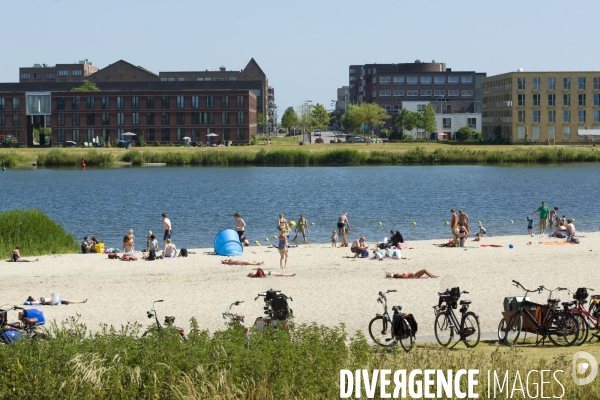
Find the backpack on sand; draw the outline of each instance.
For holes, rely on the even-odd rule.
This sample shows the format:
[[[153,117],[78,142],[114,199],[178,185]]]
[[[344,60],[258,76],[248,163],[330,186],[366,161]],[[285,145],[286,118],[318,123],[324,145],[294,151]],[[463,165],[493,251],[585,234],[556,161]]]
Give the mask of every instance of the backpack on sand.
[[[188,250],[186,248],[182,248],[180,251],[180,252],[179,256],[183,257],[187,257],[188,255]]]

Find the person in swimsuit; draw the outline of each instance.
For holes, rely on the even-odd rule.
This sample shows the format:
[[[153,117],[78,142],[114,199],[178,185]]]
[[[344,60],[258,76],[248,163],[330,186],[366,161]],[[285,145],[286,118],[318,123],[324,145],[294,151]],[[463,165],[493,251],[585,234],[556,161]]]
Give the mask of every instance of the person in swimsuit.
[[[278,246],[279,254],[280,252],[280,268],[282,269],[287,268],[288,254],[288,247],[287,236],[286,231],[282,230],[280,230]]]
[[[350,231],[350,227],[348,219],[348,213],[346,213],[341,215],[338,219],[337,225],[338,231],[341,234],[345,232],[349,232]]]
[[[162,254],[164,258],[172,258],[176,257],[177,254],[177,250],[174,244],[171,243],[171,239],[167,238],[165,241],[165,247]]]
[[[26,259],[21,257],[20,252],[20,246],[16,246],[11,255],[11,261],[16,262],[36,262],[40,260],[36,258],[35,260]]]
[[[228,259],[226,260],[222,260],[221,263],[227,265],[263,265],[264,261],[259,262],[251,260],[247,261],[239,260]]]
[[[287,233],[289,230],[289,225],[287,220],[285,219],[283,214],[279,214],[279,218],[278,223],[279,231],[282,231]]]
[[[421,278],[424,274],[426,277],[433,278],[438,278],[438,276],[436,276],[431,273],[425,269],[423,269],[413,273],[409,272],[405,272],[401,274],[395,274],[390,272],[386,272],[386,278],[393,279],[416,279]]]
[[[293,240],[297,240],[296,239],[300,233],[301,233],[305,242],[307,241],[306,235],[308,228],[308,223],[306,219],[304,218],[303,214],[301,214],[298,221],[296,229],[296,233],[293,239]]]
[[[133,246],[131,242],[130,237],[129,235],[125,235],[123,241],[123,249],[124,253],[132,253],[133,251]]]
[[[51,305],[51,301],[43,297],[40,297],[39,299],[32,296],[29,296],[26,301],[27,305]],[[60,303],[64,305],[73,304],[81,304],[86,303],[88,299],[80,300],[72,300],[62,299]]]
[[[127,235],[131,244],[132,248],[132,251],[134,248],[134,241],[135,237],[132,229],[130,229]]]
[[[250,272],[247,276],[251,278],[265,278],[270,276],[283,277],[291,277],[297,275],[294,273],[289,273],[289,274],[271,271],[264,271],[260,268],[258,268],[254,271]]]
[[[365,239],[366,238],[362,237],[352,243],[351,247],[351,251],[355,254],[354,258],[357,258],[361,256],[363,251],[368,250],[368,246],[365,245]]]
[[[246,225],[244,220],[240,217],[239,213],[236,213],[233,215],[236,221],[236,231],[238,234],[240,242],[243,242],[243,238],[245,233],[245,227]]]

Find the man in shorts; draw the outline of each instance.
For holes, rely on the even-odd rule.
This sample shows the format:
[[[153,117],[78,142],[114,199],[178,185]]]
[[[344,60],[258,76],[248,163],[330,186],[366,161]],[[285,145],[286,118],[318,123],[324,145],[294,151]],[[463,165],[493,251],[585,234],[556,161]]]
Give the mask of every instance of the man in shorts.
[[[340,216],[337,223],[337,226],[339,234],[342,234],[346,232],[349,232],[350,227],[348,219],[348,213],[345,213]]]
[[[166,239],[170,239],[171,237],[172,230],[171,227],[171,222],[167,217],[165,213],[162,213],[162,216],[164,228],[165,230],[164,234],[163,241],[166,241]]]
[[[548,218],[550,211],[545,202],[542,202],[540,207],[535,211],[530,215],[532,215],[538,212],[539,212],[540,219],[539,222],[540,234],[544,234],[547,224]]]

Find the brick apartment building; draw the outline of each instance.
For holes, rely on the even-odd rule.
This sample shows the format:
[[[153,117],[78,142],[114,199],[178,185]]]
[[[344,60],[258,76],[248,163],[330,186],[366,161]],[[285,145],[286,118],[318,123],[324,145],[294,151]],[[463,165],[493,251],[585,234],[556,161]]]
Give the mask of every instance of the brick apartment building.
[[[267,95],[263,87],[266,77],[260,79],[261,68],[252,59],[246,68],[253,72],[259,71],[256,80],[238,79],[220,80],[216,79],[190,80],[171,79],[166,72],[166,80],[146,69],[121,60],[87,76],[87,80],[95,83],[101,91],[85,93],[71,92],[73,88],[81,85],[77,74],[71,74],[68,82],[36,80],[25,78],[19,83],[0,83],[0,139],[11,138],[23,145],[33,145],[33,129],[42,126],[52,127],[52,138],[40,144],[62,144],[67,141],[73,141],[77,143],[90,142],[97,137],[104,142],[115,139],[121,139],[124,132],[132,132],[142,136],[148,142],[170,143],[180,141],[189,136],[193,141],[219,141],[224,140],[248,144],[252,135],[257,133],[256,118],[258,103],[257,92],[262,97]]]
[[[32,67],[23,67],[19,68],[19,82],[80,82],[99,69],[86,59],[73,64],[57,64],[54,66],[50,66],[46,64],[36,64]]]

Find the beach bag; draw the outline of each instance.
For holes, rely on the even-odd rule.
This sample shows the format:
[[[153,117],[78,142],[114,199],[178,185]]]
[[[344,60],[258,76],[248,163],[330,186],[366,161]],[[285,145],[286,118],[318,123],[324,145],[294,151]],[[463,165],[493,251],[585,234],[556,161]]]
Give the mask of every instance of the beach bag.
[[[156,260],[156,251],[154,250],[150,250],[148,256],[147,260],[152,261],[152,260]]]
[[[575,236],[569,236],[567,239],[567,241],[572,243],[575,244],[580,244],[580,240],[579,237],[574,235]]]
[[[60,305],[62,300],[62,297],[60,293],[53,292],[51,295],[51,305]]]
[[[182,248],[180,251],[180,252],[179,256],[183,257],[187,257],[188,255],[188,250],[186,248]]]
[[[363,250],[361,256],[363,258],[367,258],[369,257],[369,253],[368,250]]]
[[[397,260],[401,259],[401,254],[400,250],[394,250],[392,253],[391,258]]]
[[[120,257],[115,253],[109,253],[108,255],[108,259],[117,259]]]

